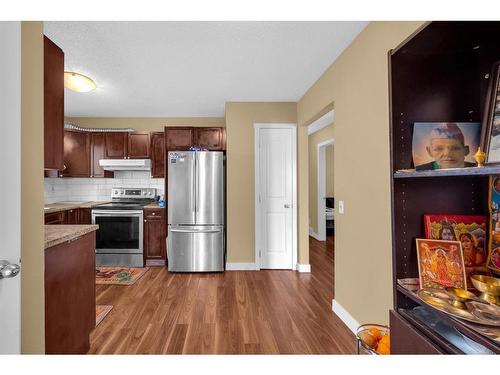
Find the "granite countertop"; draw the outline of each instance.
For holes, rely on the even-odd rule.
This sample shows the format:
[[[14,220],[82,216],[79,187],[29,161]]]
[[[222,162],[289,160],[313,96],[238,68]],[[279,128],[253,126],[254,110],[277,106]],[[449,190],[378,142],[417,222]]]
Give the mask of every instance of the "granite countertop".
[[[77,238],[93,231],[95,231],[100,227],[97,225],[45,225],[45,239],[44,248],[46,249],[54,246]]]
[[[160,207],[158,203],[156,201],[155,203],[151,203],[147,205],[144,206],[145,209],[151,208],[155,208],[164,209],[166,205],[164,207]]]
[[[51,213],[63,211],[80,208],[93,208],[94,206],[111,202],[110,200],[106,201],[98,201],[76,202],[70,202],[72,201],[64,202],[59,202],[45,205],[44,213]]]

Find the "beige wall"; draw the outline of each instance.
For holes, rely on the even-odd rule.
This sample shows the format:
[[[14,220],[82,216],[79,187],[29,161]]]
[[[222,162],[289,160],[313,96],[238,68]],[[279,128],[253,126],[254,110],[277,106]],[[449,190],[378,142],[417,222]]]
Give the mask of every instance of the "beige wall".
[[[334,137],[335,141],[335,199],[345,201],[345,215],[336,215],[335,260],[335,299],[359,322],[388,323],[388,311],[392,306],[391,232],[390,221],[388,65],[387,52],[398,45],[421,26],[423,22],[372,22],[364,30],[298,102],[298,120],[300,125],[307,125],[326,107],[333,102],[335,113]]]
[[[21,257],[22,264],[21,281],[21,352],[25,354],[39,354],[45,352],[44,323],[44,220],[43,215],[44,195],[43,170],[44,166],[43,103],[43,22],[22,22],[21,27],[21,134]]]
[[[128,118],[106,117],[66,117],[65,120],[76,125],[84,127],[123,128],[132,128],[138,131],[163,131],[165,126],[200,126],[207,127],[211,126],[218,127],[225,127],[224,117],[199,117],[177,118],[168,117],[160,118]]]
[[[309,227],[316,233],[318,233],[318,211],[317,206],[318,176],[317,172],[318,168],[318,144],[325,141],[333,138],[333,124],[332,124],[308,136],[309,179]],[[326,167],[326,192],[327,196],[333,196],[334,187],[333,186],[333,146],[328,146],[325,151]]]
[[[255,262],[255,219],[254,210],[255,206],[254,153],[254,123],[296,123],[296,103],[253,103],[228,102],[225,106],[227,139],[227,224],[228,262]],[[304,221],[307,226],[307,179],[299,172],[298,177],[299,227],[304,228]],[[308,252],[307,231],[299,230],[298,251],[300,263],[308,263]],[[298,144],[307,147],[307,129],[303,128],[298,131]],[[305,168],[299,163],[298,170],[305,171],[307,177],[307,155]],[[302,210],[304,198],[305,193],[305,208]]]

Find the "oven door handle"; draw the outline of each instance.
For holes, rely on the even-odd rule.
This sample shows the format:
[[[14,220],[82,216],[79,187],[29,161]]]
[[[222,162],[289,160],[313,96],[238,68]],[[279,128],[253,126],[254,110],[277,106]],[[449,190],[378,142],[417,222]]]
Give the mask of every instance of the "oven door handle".
[[[92,210],[92,215],[95,216],[108,216],[106,217],[113,216],[141,216],[143,215],[143,211],[131,210]]]

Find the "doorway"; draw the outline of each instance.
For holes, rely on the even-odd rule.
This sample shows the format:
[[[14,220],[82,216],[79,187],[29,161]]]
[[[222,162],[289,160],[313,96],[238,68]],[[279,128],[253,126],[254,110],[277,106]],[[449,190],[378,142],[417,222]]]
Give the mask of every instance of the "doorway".
[[[333,186],[333,153],[334,139],[329,139],[318,144],[317,149],[317,176],[318,180],[317,185],[317,208],[318,241],[326,241],[327,227],[329,228],[329,234],[333,234],[334,226],[333,199],[334,201]]]
[[[256,269],[295,269],[297,262],[297,194],[296,172],[297,149],[297,130],[295,124],[254,124],[255,132],[255,220],[256,244],[255,249]]]

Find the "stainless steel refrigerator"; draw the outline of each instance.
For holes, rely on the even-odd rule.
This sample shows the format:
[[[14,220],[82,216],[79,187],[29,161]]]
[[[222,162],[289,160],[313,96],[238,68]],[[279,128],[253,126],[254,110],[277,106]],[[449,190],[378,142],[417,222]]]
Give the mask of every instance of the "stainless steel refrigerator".
[[[225,202],[224,175],[224,156],[222,152],[202,151],[179,151],[167,153],[168,170],[168,230],[167,245],[168,267],[169,271],[178,272],[207,272],[224,271],[225,259],[225,228],[224,224]]]

